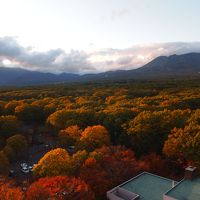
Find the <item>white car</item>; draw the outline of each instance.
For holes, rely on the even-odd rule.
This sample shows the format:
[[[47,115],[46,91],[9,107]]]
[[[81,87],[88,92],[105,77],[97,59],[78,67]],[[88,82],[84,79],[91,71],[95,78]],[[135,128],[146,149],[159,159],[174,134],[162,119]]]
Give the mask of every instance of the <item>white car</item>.
[[[28,163],[22,163],[20,164],[21,168],[21,171],[24,173],[28,173],[33,171],[33,166],[34,168],[35,164],[31,165],[26,164]]]
[[[22,167],[21,171],[25,173],[29,173],[29,168],[27,167]]]
[[[22,163],[20,164],[21,168],[27,167],[28,166],[27,163]]]

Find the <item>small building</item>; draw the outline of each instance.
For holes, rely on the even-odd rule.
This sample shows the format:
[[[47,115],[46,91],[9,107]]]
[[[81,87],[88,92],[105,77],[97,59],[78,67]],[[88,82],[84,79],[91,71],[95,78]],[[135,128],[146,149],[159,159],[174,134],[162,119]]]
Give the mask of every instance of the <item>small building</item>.
[[[146,172],[144,172],[107,192],[107,198],[110,200],[200,200],[200,178],[196,178],[196,168],[190,166],[190,167],[186,168],[185,173],[185,178],[179,182],[159,176]]]

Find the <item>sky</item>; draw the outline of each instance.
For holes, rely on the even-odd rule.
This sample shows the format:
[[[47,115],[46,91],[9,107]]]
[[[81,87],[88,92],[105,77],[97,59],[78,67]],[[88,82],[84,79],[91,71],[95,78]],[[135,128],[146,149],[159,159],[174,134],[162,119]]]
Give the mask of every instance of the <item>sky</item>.
[[[191,52],[200,52],[200,0],[0,0],[0,66],[13,67],[20,67],[40,71],[57,73],[66,72],[83,74],[86,73],[96,73],[104,71],[123,69],[134,69],[142,66],[158,56],[163,55],[181,54]]]

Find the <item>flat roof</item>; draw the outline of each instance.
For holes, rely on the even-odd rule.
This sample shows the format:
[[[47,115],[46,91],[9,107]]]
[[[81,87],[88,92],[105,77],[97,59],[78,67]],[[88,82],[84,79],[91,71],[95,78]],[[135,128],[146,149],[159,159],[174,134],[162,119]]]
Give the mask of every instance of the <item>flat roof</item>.
[[[143,173],[124,183],[119,186],[120,187],[134,193],[138,194],[142,200],[163,200],[163,195],[173,187],[173,184],[178,184],[175,181],[165,178],[146,172]]]
[[[166,195],[170,197],[176,198],[176,199],[193,200],[200,200],[200,178],[195,178],[197,179],[191,180],[185,179],[180,182],[172,189],[165,194]]]

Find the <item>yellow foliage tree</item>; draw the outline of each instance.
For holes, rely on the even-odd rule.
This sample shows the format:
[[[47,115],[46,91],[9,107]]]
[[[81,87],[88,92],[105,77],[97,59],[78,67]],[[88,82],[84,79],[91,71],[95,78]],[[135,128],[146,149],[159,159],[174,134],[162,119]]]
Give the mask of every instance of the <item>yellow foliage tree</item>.
[[[57,149],[52,150],[45,154],[34,167],[33,170],[34,174],[36,174],[40,176],[48,176],[65,175],[69,175],[71,172],[69,165],[70,159],[70,157],[67,151],[61,148],[57,148]]]
[[[85,149],[90,152],[97,148],[99,148],[105,145],[109,145],[110,143],[110,137],[108,132],[105,127],[100,125],[95,125],[97,126],[90,126],[88,127],[82,132],[80,140],[78,145],[76,146],[81,149]]]
[[[165,142],[163,149],[164,154],[172,158],[177,158],[185,160],[190,160],[200,162],[200,125],[194,124],[196,123],[191,123],[183,129],[174,129],[168,137],[168,138]]]

